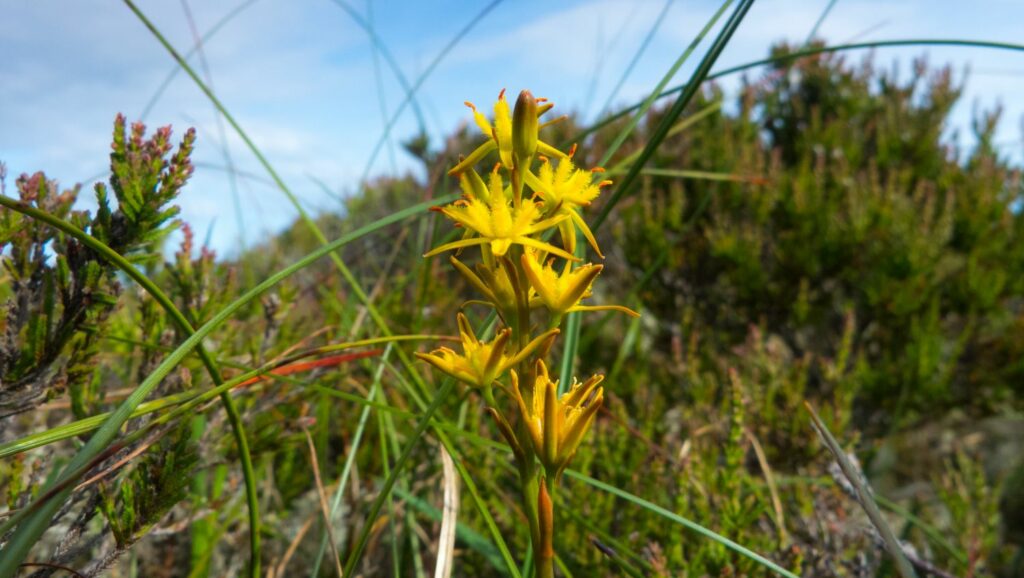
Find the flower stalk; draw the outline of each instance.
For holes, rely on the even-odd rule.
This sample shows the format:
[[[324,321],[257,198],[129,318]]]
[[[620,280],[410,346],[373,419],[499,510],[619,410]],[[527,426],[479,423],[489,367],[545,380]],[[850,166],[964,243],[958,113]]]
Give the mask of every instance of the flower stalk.
[[[583,263],[575,255],[577,234],[581,232],[596,256],[604,258],[581,213],[611,181],[594,179],[603,169],[582,170],[573,165],[574,148],[564,153],[540,139],[539,130],[559,120],[541,122],[553,105],[523,90],[511,111],[503,90],[495,104],[493,122],[470,103],[474,120],[487,139],[448,172],[459,179],[463,198],[437,210],[465,230],[462,238],[428,251],[425,258],[453,250],[451,264],[481,296],[463,305],[493,308],[502,323],[491,342],[480,342],[462,311],[456,315],[462,346],[462,354],[444,347],[417,357],[479,392],[492,419],[512,450],[520,477],[522,506],[529,528],[537,578],[553,578],[556,534],[554,505],[557,483],[590,428],[603,401],[602,375],[594,375],[580,383],[574,379],[570,390],[559,397],[557,380],[550,380],[547,361],[567,312],[613,310],[636,316],[634,311],[619,305],[585,305],[603,265]],[[497,153],[496,163],[483,179],[475,168],[484,161],[494,162],[492,153]],[[479,259],[471,267],[460,253],[467,249],[479,249]]]

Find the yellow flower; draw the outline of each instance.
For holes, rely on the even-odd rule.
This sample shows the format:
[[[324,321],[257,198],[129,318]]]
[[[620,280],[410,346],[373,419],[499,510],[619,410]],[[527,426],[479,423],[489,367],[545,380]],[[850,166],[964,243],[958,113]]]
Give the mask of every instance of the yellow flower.
[[[551,476],[558,476],[575,453],[603,400],[603,390],[599,385],[603,379],[604,375],[595,375],[583,383],[575,383],[568,392],[557,398],[558,382],[550,379],[544,361],[538,360],[536,366],[536,378],[530,404],[526,402],[521,393],[516,372],[511,371],[512,392],[519,406],[521,414],[536,454]]]
[[[557,168],[550,162],[543,162],[537,175],[527,172],[524,176],[524,181],[543,201],[544,214],[566,216],[569,220],[560,223],[559,228],[564,245],[569,252],[575,251],[575,232],[573,224],[578,226],[598,256],[603,257],[592,232],[578,212],[578,208],[587,206],[599,195],[601,187],[612,184],[608,179],[593,184],[593,173],[601,173],[603,169],[594,169],[587,171],[575,168],[571,160],[572,151],[569,156],[558,161]]]
[[[587,264],[572,268],[572,263],[566,262],[561,274],[557,274],[550,263],[541,266],[534,254],[524,253],[521,260],[523,268],[540,301],[555,315],[562,315],[568,312],[581,311],[615,310],[639,318],[639,314],[625,307],[617,305],[585,306],[578,303],[591,295],[591,285],[603,269],[602,265]]]
[[[493,255],[497,257],[504,256],[512,244],[534,247],[571,260],[577,260],[574,255],[530,236],[556,225],[568,215],[558,215],[541,220],[541,211],[534,202],[524,202],[517,206],[507,197],[501,176],[495,171],[490,174],[490,181],[486,191],[487,199],[479,199],[480,192],[476,191],[451,205],[441,208],[441,212],[467,229],[467,235],[463,239],[440,246],[427,253],[426,258],[445,251],[470,246],[488,244]],[[469,237],[474,233],[478,237]]]
[[[474,165],[492,151],[498,150],[501,163],[506,167],[510,169],[516,168],[514,160],[513,125],[512,113],[502,90],[497,101],[494,106],[494,125],[470,102],[464,103],[473,110],[474,119],[483,134],[488,137],[487,141],[481,145],[449,171],[448,175],[457,175]],[[537,139],[536,150],[542,154],[558,157],[564,157],[565,153]],[[549,103],[537,108],[537,117],[541,116],[552,107]],[[540,125],[533,123],[529,123],[534,131],[539,132]],[[537,135],[522,135],[532,142]],[[543,102],[542,98],[537,102]]]
[[[494,267],[484,263],[478,263],[472,269],[454,257],[450,257],[450,261],[472,286],[483,294],[485,301],[471,300],[466,303],[480,303],[494,307],[503,321],[507,324],[514,319],[520,306],[536,307],[540,305],[536,293],[530,286],[527,280],[520,280],[515,267],[509,259],[500,259]]]
[[[512,333],[508,328],[500,331],[491,343],[481,342],[476,336],[465,316],[459,312],[457,319],[463,351],[461,355],[446,347],[442,347],[429,354],[416,353],[416,356],[448,374],[471,386],[485,388],[489,387],[509,369],[523,360],[538,348],[551,342],[559,330],[553,329],[540,335],[528,343],[524,348],[514,355],[507,355],[505,351]]]

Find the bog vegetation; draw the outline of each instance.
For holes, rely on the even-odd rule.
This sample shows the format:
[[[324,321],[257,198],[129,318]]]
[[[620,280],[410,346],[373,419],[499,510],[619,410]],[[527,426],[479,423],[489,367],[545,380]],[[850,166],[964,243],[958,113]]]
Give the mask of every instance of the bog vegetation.
[[[443,215],[425,209],[452,202],[460,188],[448,171],[482,142],[478,131],[465,127],[436,148],[411,140],[406,149],[423,163],[417,175],[376,180],[345,201],[344,211],[295,226],[233,260],[198,246],[186,224],[180,246],[167,248],[167,234],[179,225],[173,205],[193,170],[189,157],[196,136],[115,121],[109,185],[96,188],[99,209],[89,213],[73,208],[79,192],[41,173],[7,179],[0,228],[4,314],[0,322],[0,484],[5,490],[0,543],[25,550],[21,575],[192,576],[322,576],[427,576],[439,565],[457,576],[531,575],[539,529],[526,494],[545,487],[538,466],[560,480],[554,499],[553,572],[565,576],[899,575],[907,562],[922,576],[1021,575],[1024,537],[1024,391],[1024,221],[1020,170],[993,143],[999,111],[977,113],[969,147],[947,122],[961,90],[950,71],[919,61],[904,71],[822,54],[781,63],[748,77],[738,95],[728,96],[711,84],[698,93],[646,163],[633,190],[592,230],[606,258],[589,302],[622,304],[642,315],[589,311],[547,351],[552,376],[603,374],[603,399],[570,464],[535,462],[527,426],[486,413],[485,385],[455,387],[412,354],[428,352],[468,327],[485,328],[490,308],[466,302],[480,297],[480,284],[427,252],[461,238]],[[595,166],[614,148],[601,179],[622,180],[669,110],[655,106],[621,146],[615,140],[630,116],[615,116],[584,136],[572,117],[541,129],[541,139],[563,151],[575,143],[576,166]],[[876,502],[902,551],[894,556],[884,529],[865,513]],[[148,387],[131,417],[115,413],[122,400],[139,394]],[[554,249],[579,250],[555,222]],[[192,355],[177,348],[198,331],[206,337]],[[50,507],[35,540],[19,538]],[[582,215],[586,222],[608,202],[604,194]],[[507,269],[527,280],[526,260]],[[829,431],[843,448],[839,456],[828,448]]]

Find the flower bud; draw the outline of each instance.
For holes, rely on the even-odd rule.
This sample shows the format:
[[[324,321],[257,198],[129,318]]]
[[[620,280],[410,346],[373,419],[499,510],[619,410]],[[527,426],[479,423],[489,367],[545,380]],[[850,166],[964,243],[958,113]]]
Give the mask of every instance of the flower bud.
[[[513,113],[513,124],[512,128],[513,150],[516,167],[523,170],[527,169],[537,149],[539,128],[537,102],[529,91],[523,89],[518,98]]]

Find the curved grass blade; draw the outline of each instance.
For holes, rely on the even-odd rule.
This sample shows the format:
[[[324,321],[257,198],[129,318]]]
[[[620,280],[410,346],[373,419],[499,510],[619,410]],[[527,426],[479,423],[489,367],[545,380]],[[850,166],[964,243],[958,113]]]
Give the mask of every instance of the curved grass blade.
[[[709,74],[710,70],[753,4],[753,0],[742,0],[730,17],[703,58],[673,105],[661,120],[646,144],[641,154],[631,166],[630,170],[619,184],[609,200],[604,205],[601,211],[593,222],[592,228],[599,227],[606,219],[617,203],[632,188],[645,164],[667,135],[685,108],[696,94],[700,86]]]
[[[373,524],[385,502],[391,494],[391,490],[398,478],[398,475],[423,436],[433,416],[447,397],[454,390],[456,383],[453,379],[449,379],[438,392],[420,419],[404,450],[396,462],[371,506],[366,521],[344,568],[344,575],[353,576],[355,568],[369,539]]]
[[[190,336],[195,334],[195,330],[184,315],[161,289],[125,258],[105,244],[72,224],[40,210],[10,198],[0,196],[0,205],[47,224],[78,240],[98,253],[140,285],[165,311],[182,332]],[[260,553],[260,522],[258,497],[255,474],[248,444],[240,413],[229,395],[225,393],[221,398],[238,449],[243,474],[250,528],[250,564],[255,570],[252,576],[258,576]],[[223,381],[219,367],[202,345],[197,344],[197,353],[214,383],[219,386]]]
[[[598,166],[604,166],[617,151],[640,122],[665,88],[681,67],[689,58],[733,2],[733,0],[726,0],[705,24],[701,30],[684,50],[648,96],[642,103],[631,120],[616,137],[598,162]]]
[[[410,102],[415,94],[440,63],[459,42],[481,21],[495,8],[500,4],[503,0],[492,0],[469,22],[455,35],[435,57],[418,77],[408,91],[405,97],[393,114],[390,120],[385,126],[382,136],[375,145],[359,182],[363,183],[367,181],[369,174],[376,159],[405,108]]]
[[[623,72],[619,80],[607,98],[604,104],[598,113],[597,118],[599,118],[607,112],[612,105],[619,92],[639,62],[648,47],[656,35],[668,12],[675,0],[667,0],[660,11],[637,51]]]
[[[881,536],[887,551],[892,556],[899,574],[904,578],[916,578],[916,574],[893,531],[880,512],[870,490],[858,471],[850,462],[842,448],[809,403],[805,401],[804,405],[811,417],[814,428],[840,467],[843,473],[856,491],[857,500]]]
[[[968,48],[978,48],[1017,51],[1024,51],[1024,44],[1018,44],[1002,42],[968,40],[960,39],[901,39],[895,40],[854,43],[803,49],[791,53],[749,62],[711,73],[704,80],[709,81],[763,66],[783,63],[814,55],[863,49],[911,46],[954,46]],[[573,138],[571,142],[581,142],[586,137],[643,107],[642,102],[623,109],[583,130]],[[687,88],[687,83],[671,88],[659,94],[657,98],[667,97],[680,92]]]
[[[412,206],[357,229],[316,250],[274,274],[225,307],[172,352],[118,407],[66,466],[57,481],[63,481],[97,456],[117,437],[120,428],[158,383],[208,335],[246,305],[279,282],[352,241],[411,216],[427,211],[435,203],[427,202]],[[32,547],[49,525],[50,520],[71,492],[70,488],[49,497],[14,533],[10,540],[0,552],[0,578],[12,578]],[[444,203],[458,197],[452,195]]]
[[[660,506],[632,494],[573,470],[566,469],[565,475],[612,494],[679,524],[692,531],[716,542],[731,550],[760,564],[782,576],[789,578],[799,578],[797,575],[783,568],[777,564],[735,542]]]
[[[200,46],[206,44],[226,25],[245,10],[253,5],[258,0],[246,0],[227,13],[200,37],[199,41],[183,56],[186,60],[192,57],[197,51]],[[143,109],[139,117],[143,121],[147,117],[168,87],[181,69],[181,68],[175,65],[169,72]]]
[[[808,35],[805,41],[805,44],[810,44],[817,35],[821,26],[834,7],[838,0],[830,0],[826,7],[819,16]]]
[[[683,92],[659,124],[638,158],[631,166],[629,171],[593,222],[591,229],[599,228],[616,204],[632,187],[645,163],[660,145],[696,92],[752,5],[754,0],[742,0],[736,8],[691,76]],[[700,35],[691,43],[659,85],[642,105],[641,110],[617,137],[598,164],[605,164],[637,125],[645,112],[654,102],[660,90],[694,50],[732,1],[728,0],[705,26]],[[565,388],[571,382],[580,329],[579,313],[570,313],[567,320],[560,379],[560,388]],[[578,244],[577,251],[582,250],[582,245]]]
[[[406,77],[385,43],[376,32],[369,18],[365,18],[347,3],[342,0],[330,0],[335,4],[339,6],[354,22],[366,32],[375,50],[380,54],[391,69],[398,83],[407,96],[412,107],[421,133],[426,133],[426,126],[423,114],[418,102],[414,97],[416,90],[410,86]],[[368,2],[368,11],[370,6]]]

